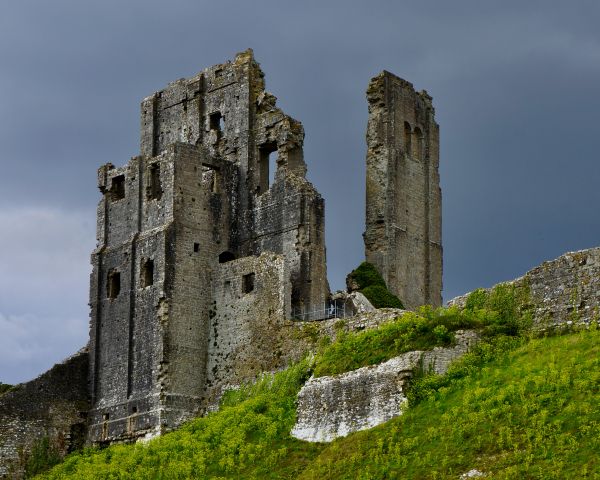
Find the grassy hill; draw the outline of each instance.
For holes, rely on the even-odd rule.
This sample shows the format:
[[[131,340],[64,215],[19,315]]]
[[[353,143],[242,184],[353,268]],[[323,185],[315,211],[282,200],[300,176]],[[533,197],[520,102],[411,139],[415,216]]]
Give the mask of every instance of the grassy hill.
[[[527,313],[518,311],[511,291],[500,291],[481,298],[475,297],[466,311],[426,309],[404,317],[377,330],[342,335],[333,343],[323,347],[313,360],[308,359],[275,375],[265,375],[258,383],[226,394],[220,411],[192,421],[181,428],[145,444],[117,445],[102,450],[90,449],[74,454],[38,478],[59,479],[176,479],[199,478],[270,479],[395,479],[456,479],[471,469],[478,469],[494,479],[536,478],[600,478],[600,408],[600,334],[596,327],[577,332],[566,332],[543,338],[532,338],[524,329]],[[295,397],[302,384],[314,371],[326,374],[381,361],[409,348],[451,343],[453,329],[476,326],[486,334],[486,340],[459,361],[444,376],[422,375],[414,381],[410,393],[411,408],[402,416],[371,430],[356,433],[327,444],[313,444],[293,439],[288,435],[295,421]],[[38,468],[43,466],[44,452],[38,452]]]

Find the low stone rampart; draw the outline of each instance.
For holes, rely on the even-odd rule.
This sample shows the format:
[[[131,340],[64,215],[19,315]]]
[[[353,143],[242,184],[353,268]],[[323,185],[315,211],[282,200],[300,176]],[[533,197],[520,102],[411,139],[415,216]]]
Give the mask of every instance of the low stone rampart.
[[[89,409],[88,392],[88,349],[84,349],[55,366],[32,381],[15,386],[11,390],[0,396],[0,478],[18,479],[23,477],[26,460],[33,446],[44,439],[48,439],[49,446],[61,456],[82,445],[85,438],[85,412]]]

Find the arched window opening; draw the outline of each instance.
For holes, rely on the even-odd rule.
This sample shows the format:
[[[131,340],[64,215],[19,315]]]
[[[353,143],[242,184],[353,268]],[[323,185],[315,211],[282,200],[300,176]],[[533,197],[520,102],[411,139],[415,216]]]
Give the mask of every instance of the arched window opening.
[[[219,258],[219,263],[226,263],[235,260],[235,255],[229,251],[225,251],[220,254],[219,255],[218,260]]]

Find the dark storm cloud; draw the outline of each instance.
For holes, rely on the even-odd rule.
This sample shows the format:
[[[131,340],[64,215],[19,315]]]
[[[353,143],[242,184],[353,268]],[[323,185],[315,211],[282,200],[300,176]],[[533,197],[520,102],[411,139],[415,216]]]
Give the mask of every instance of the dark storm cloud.
[[[305,155],[311,180],[325,197],[329,276],[333,287],[342,288],[345,274],[361,260],[364,223],[364,164],[367,111],[364,92],[370,78],[385,68],[411,81],[417,89],[427,89],[434,98],[441,135],[441,168],[444,208],[445,298],[517,276],[544,259],[599,243],[600,225],[594,212],[599,199],[600,166],[596,159],[600,126],[595,115],[600,109],[600,35],[595,24],[600,12],[597,2],[506,2],[286,1],[102,1],[23,1],[4,4],[0,22],[0,147],[2,170],[0,178],[0,287],[0,336],[5,356],[0,358],[0,381],[22,381],[86,343],[88,254],[93,247],[97,166],[108,161],[119,165],[138,152],[139,100],[169,82],[233,57],[236,52],[252,47],[266,74],[267,85],[285,111],[303,122],[306,132]]]

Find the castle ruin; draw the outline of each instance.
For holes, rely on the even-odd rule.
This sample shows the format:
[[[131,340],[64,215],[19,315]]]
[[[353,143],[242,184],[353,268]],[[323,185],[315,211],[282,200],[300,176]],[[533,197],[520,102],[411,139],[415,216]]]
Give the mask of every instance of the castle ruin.
[[[98,169],[98,186],[102,194],[97,211],[97,248],[93,251],[90,296],[91,315],[89,347],[68,364],[88,365],[88,386],[77,385],[72,404],[64,406],[89,444],[101,444],[154,436],[214,407],[223,389],[253,379],[262,371],[283,367],[290,358],[292,347],[282,347],[280,332],[292,325],[292,312],[328,304],[331,298],[326,269],[323,198],[306,179],[302,124],[277,108],[275,96],[265,91],[264,76],[250,49],[237,55],[233,61],[208,68],[190,78],[176,81],[142,101],[140,154],[120,168],[107,163]],[[375,265],[391,290],[410,308],[427,303],[440,306],[442,289],[441,202],[438,168],[438,128],[428,93],[416,93],[411,84],[385,71],[371,80],[367,94],[369,104],[365,249],[367,260]],[[74,421],[83,402],[89,402],[84,420]]]

